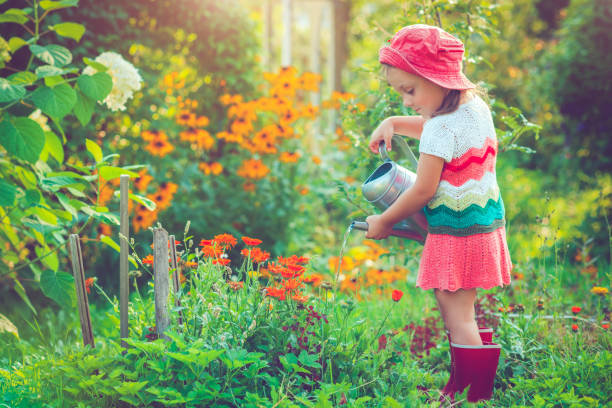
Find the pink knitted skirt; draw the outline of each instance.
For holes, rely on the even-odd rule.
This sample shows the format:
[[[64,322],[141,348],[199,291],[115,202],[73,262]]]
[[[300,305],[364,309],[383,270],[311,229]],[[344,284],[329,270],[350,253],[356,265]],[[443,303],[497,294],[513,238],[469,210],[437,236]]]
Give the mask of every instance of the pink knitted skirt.
[[[512,265],[507,244],[505,227],[501,227],[492,232],[460,237],[443,234],[428,234],[425,243],[420,263],[416,286],[426,290],[434,288],[451,291],[462,289],[479,288],[488,289],[498,286],[509,285],[511,280],[510,272]]]

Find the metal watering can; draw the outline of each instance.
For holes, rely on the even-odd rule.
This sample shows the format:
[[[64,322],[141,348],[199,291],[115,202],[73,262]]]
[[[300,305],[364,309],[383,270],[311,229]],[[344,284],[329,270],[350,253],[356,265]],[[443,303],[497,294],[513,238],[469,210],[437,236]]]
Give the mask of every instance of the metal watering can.
[[[379,144],[379,153],[383,162],[367,179],[362,185],[362,193],[366,200],[382,211],[392,205],[402,192],[414,185],[416,178],[416,173],[409,170],[392,161],[388,155],[384,141]],[[424,212],[420,211],[395,225],[391,235],[414,240],[423,243],[427,235],[427,223]],[[394,134],[392,138],[394,149],[399,151],[404,156],[408,158],[415,171],[419,162],[401,135]],[[354,220],[351,225],[353,229],[368,231],[368,223]]]

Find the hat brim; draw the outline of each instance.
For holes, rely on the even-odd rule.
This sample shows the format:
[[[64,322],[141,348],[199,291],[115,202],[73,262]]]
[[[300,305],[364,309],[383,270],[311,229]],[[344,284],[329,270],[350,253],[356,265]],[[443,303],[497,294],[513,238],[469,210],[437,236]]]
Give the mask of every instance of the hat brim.
[[[413,73],[423,77],[440,86],[447,89],[454,89],[459,90],[472,89],[476,87],[462,72],[456,73],[451,73],[429,72],[419,68],[412,64],[397,51],[393,47],[386,46],[379,49],[379,62],[385,64],[401,69],[409,73]]]

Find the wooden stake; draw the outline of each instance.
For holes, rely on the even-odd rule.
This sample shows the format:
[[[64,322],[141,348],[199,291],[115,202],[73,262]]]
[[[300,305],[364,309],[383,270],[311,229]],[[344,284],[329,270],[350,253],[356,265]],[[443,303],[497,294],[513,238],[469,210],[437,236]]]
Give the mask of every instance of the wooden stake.
[[[281,67],[287,67],[291,66],[292,60],[292,37],[293,15],[293,5],[292,0],[282,0],[282,10],[283,28],[283,32],[281,54]]]
[[[173,270],[173,285],[175,300],[175,306],[180,307],[181,305],[178,295],[180,288],[180,273],[177,262],[176,247],[175,235],[170,235],[169,239],[170,249],[170,257],[171,267]],[[182,325],[182,311],[179,310],[178,315],[178,322],[179,326]]]
[[[155,306],[156,330],[159,337],[167,338],[163,334],[170,324],[168,309],[169,283],[168,241],[168,233],[162,228],[154,228],[154,284]]]
[[[119,300],[120,316],[120,335],[121,339],[129,337],[128,312],[129,293],[128,268],[129,242],[129,217],[128,212],[129,190],[129,185],[130,175],[120,175],[120,278],[119,287],[120,293]],[[121,343],[123,347],[127,348],[127,344],[123,340]]]
[[[69,239],[70,251],[77,298],[80,322],[82,331],[84,345],[88,345],[95,349],[92,326],[85,283],[84,271],[79,236],[78,234],[70,234]]]

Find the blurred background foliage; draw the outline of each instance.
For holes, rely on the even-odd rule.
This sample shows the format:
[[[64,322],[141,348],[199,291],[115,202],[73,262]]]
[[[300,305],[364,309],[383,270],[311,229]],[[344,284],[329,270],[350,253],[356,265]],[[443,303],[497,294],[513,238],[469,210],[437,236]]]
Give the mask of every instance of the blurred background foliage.
[[[380,119],[394,113],[408,114],[382,79],[377,59],[378,48],[402,25],[418,22],[438,24],[462,37],[467,46],[466,73],[488,90],[499,129],[516,134],[523,123],[540,125],[540,131],[526,130],[517,143],[535,151],[528,155],[524,149],[504,151],[499,157],[498,172],[507,210],[509,242],[517,266],[542,256],[562,254],[573,263],[575,252],[588,250],[599,261],[609,259],[609,225],[612,191],[610,172],[610,89],[612,0],[416,1],[378,0],[333,1],[338,11],[336,25],[344,35],[339,39],[329,38],[329,25],[322,24],[321,64],[328,64],[330,44],[335,41],[343,52],[337,63],[342,68],[341,82],[332,90],[328,72],[308,83],[311,25],[307,18],[308,2],[296,1],[293,59],[295,70],[283,71],[279,65],[280,1],[275,1],[273,48],[268,67],[263,62],[263,2],[250,0],[108,1],[81,0],[78,7],[68,8],[52,16],[53,21],[80,21],[87,29],[81,41],[62,40],[78,59],[112,49],[136,65],[146,83],[123,112],[99,112],[85,128],[75,121],[66,127],[66,163],[77,163],[85,153],[85,136],[98,142],[107,153],[120,153],[114,165],[146,164],[146,170],[133,184],[135,189],[159,203],[154,216],[134,204],[131,216],[139,252],[147,253],[151,235],[147,228],[158,221],[179,239],[188,220],[197,239],[225,232],[262,238],[264,247],[277,253],[303,253],[312,256],[314,268],[327,271],[327,259],[338,252],[342,236],[351,219],[373,211],[360,197],[359,186],[379,160],[367,151],[364,143]],[[118,227],[99,224],[87,232],[92,243],[84,246],[89,273],[114,292],[118,257],[112,248],[94,244],[101,234],[117,237]],[[251,139],[266,126],[290,125],[292,134],[276,138],[273,152],[253,151],[242,142],[226,138],[238,116],[231,113],[232,106],[247,115],[256,105],[260,108],[244,136]],[[264,103],[286,78],[293,92],[282,96],[295,117],[287,118]],[[268,170],[264,177],[247,178],[237,173],[248,159],[259,160]],[[110,208],[117,211],[116,187],[111,179],[104,194]],[[24,34],[18,24],[1,24],[3,38]],[[19,51],[12,55],[11,66],[23,68],[29,56]],[[321,88],[325,102],[317,109],[311,109],[312,93]],[[10,0],[1,5],[2,10],[21,6],[21,1]],[[606,270],[600,270],[593,279],[604,279]],[[331,123],[332,112],[340,112],[337,122]],[[38,291],[35,283],[27,291]]]

